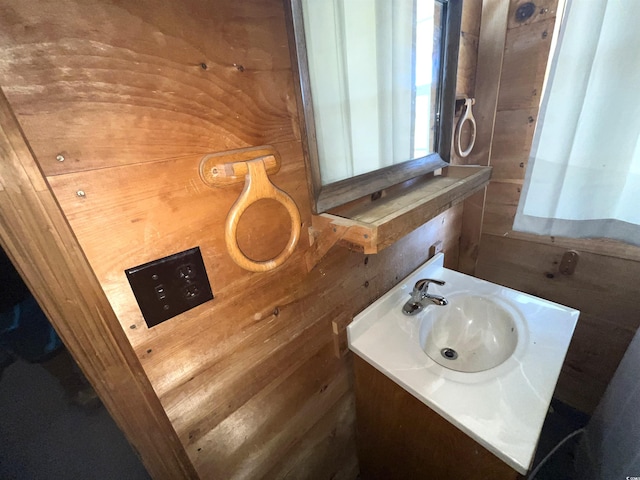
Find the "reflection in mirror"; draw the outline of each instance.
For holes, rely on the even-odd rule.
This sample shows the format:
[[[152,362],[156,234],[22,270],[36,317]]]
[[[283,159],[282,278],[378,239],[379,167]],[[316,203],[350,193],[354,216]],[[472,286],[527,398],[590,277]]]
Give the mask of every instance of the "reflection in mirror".
[[[443,8],[440,2],[432,0],[301,0],[309,75],[322,186],[331,183],[409,160],[426,156],[437,150],[438,95],[439,97]]]
[[[455,101],[455,87],[462,8],[462,0],[290,0],[290,41],[293,67],[300,80],[298,94],[302,140],[308,169],[313,211],[318,214],[447,166],[450,157]]]

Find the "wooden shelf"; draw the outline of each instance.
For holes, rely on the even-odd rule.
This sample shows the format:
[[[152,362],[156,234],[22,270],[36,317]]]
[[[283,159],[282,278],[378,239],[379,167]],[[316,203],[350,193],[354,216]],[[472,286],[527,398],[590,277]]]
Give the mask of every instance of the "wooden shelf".
[[[454,205],[486,186],[491,176],[491,167],[479,166],[450,166],[443,169],[441,175],[431,175],[414,181],[408,186],[390,191],[379,199],[360,203],[356,202],[331,212],[313,216],[311,232],[317,243],[313,266],[321,258],[331,246],[337,242],[347,242],[350,247],[361,250],[367,254],[377,253]],[[311,266],[308,258],[307,265]]]

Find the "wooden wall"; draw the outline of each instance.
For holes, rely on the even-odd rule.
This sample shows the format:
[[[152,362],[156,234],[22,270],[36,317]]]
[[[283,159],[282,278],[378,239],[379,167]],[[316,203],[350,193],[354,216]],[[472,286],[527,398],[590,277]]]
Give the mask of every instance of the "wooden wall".
[[[599,240],[576,240],[526,235],[512,231],[513,220],[520,195],[538,113],[543,80],[556,16],[557,0],[536,0],[536,13],[523,23],[516,21],[515,11],[525,0],[511,0],[490,163],[493,167],[493,179],[488,187],[477,272],[478,276],[576,308],[582,311],[555,394],[560,399],[588,413],[595,408],[640,322],[640,290],[636,282],[640,275],[640,249],[618,243]],[[573,276],[559,273],[559,263],[564,252],[572,248],[580,252],[579,263]]]
[[[476,87],[476,71],[478,56],[478,49],[482,8],[482,0],[464,0],[463,5],[463,12],[458,64],[458,72],[456,90],[456,97],[459,105],[462,98],[474,98]],[[452,156],[451,163],[458,165],[463,165],[467,164],[466,159],[458,156],[455,147],[451,149]],[[463,131],[463,149],[466,144],[469,132],[466,127]],[[462,113],[462,109],[457,109],[455,121],[457,123]]]
[[[243,187],[211,188],[204,185],[198,175],[199,159],[206,153],[267,144],[273,145],[282,155],[282,169],[271,180],[294,198],[301,212],[304,233],[311,220],[282,0],[204,0],[121,2],[114,0],[97,2],[26,0],[22,2],[0,1],[0,84],[24,132],[41,169],[183,445],[201,478],[355,478],[358,470],[354,438],[354,414],[350,356],[335,357],[332,320],[343,326],[356,314],[427,259],[429,246],[442,240],[448,267],[456,267],[463,205],[452,208],[376,256],[368,256],[336,246],[313,271],[307,274],[303,257],[308,245],[304,236],[291,259],[280,269],[266,273],[248,273],[235,265],[225,250],[223,220]],[[147,329],[124,274],[124,269],[196,246],[201,248],[215,299],[151,329]],[[289,220],[278,205],[264,201],[251,208],[240,222],[240,242],[250,256],[259,259],[273,257],[287,241]],[[472,89],[476,45],[463,40],[462,85]],[[480,0],[466,0],[464,27],[470,36],[477,35]]]

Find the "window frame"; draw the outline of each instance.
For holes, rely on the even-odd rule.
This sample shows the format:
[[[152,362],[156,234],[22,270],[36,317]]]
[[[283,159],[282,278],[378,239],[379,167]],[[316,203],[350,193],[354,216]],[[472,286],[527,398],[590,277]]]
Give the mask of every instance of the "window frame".
[[[437,131],[435,152],[423,157],[388,166],[377,170],[325,185],[321,182],[312,97],[308,69],[308,65],[301,0],[287,0],[288,30],[292,67],[295,79],[294,83],[298,104],[298,115],[309,189],[312,199],[312,209],[314,214],[319,214],[339,206],[441,168],[450,162],[455,110],[457,69],[461,27],[462,7],[462,0],[436,0],[443,5],[444,27],[441,55],[441,65],[438,110],[436,114]]]

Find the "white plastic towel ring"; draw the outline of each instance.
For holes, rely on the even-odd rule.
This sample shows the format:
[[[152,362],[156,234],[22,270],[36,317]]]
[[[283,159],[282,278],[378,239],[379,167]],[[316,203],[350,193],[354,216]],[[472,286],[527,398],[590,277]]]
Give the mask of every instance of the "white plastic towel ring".
[[[455,145],[458,155],[463,158],[468,156],[471,152],[475,144],[477,128],[475,119],[472,110],[472,105],[476,103],[474,98],[466,98],[464,106],[465,110],[456,127],[455,138]],[[466,148],[463,151],[461,144],[461,136],[463,125],[469,120],[471,129],[471,137]]]

